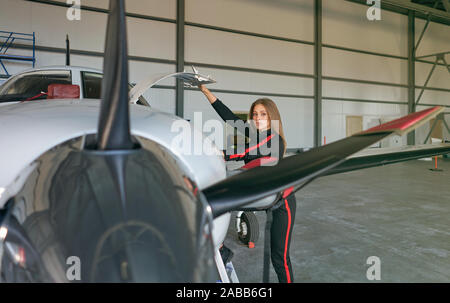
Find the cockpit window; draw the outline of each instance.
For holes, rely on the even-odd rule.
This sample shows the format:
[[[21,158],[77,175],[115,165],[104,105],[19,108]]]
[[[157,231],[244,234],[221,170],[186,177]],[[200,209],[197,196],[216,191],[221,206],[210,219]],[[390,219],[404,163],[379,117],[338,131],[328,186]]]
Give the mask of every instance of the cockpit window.
[[[46,93],[50,84],[72,84],[72,76],[70,71],[66,70],[54,70],[44,71],[35,71],[22,74],[17,76],[9,81],[5,82],[3,86],[0,89],[0,102],[15,101],[23,101],[37,96],[44,92]],[[47,95],[43,95],[35,99],[45,99]]]
[[[99,99],[101,98],[101,87],[103,76],[104,75],[100,73],[90,72],[82,72],[82,81],[84,94],[84,98],[88,98]],[[146,99],[140,96],[136,103],[140,105],[150,106]],[[129,90],[131,90],[133,86],[129,84]]]
[[[104,76],[100,73],[90,72],[82,72],[82,83],[83,87],[84,97],[85,98],[99,99],[101,96],[101,85],[103,77]]]

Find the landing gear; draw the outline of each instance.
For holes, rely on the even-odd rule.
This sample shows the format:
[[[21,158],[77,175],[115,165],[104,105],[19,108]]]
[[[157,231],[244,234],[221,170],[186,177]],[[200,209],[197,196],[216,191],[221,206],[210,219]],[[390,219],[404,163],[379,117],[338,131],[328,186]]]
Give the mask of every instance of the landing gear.
[[[218,272],[220,279],[220,280],[216,282],[227,283],[240,283],[233,265],[231,261],[228,261],[225,265],[224,263],[219,249],[216,249],[215,254],[215,261]]]
[[[255,244],[259,237],[259,226],[257,218],[254,212],[247,211],[245,212],[241,211],[237,213],[236,220],[236,228],[240,242],[246,245],[250,248],[254,248]]]

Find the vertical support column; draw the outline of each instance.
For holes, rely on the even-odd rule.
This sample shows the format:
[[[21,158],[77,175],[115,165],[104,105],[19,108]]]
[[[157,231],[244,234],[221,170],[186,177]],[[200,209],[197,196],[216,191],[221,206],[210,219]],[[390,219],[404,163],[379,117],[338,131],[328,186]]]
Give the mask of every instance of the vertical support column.
[[[322,141],[322,0],[315,0],[315,19],[314,32],[315,36],[314,53],[314,72],[315,76],[314,87],[314,146],[317,147],[321,145]]]
[[[33,58],[32,67],[35,68],[36,57],[35,55],[36,51],[35,44],[36,40],[35,36],[35,32],[33,32]]]
[[[176,44],[176,72],[184,72],[184,61],[185,27],[185,0],[177,0],[177,21]],[[180,117],[184,117],[184,88],[182,80],[177,79],[176,82],[176,115]]]
[[[412,113],[416,111],[415,94],[415,33],[415,12],[409,9],[408,18],[408,113]],[[415,145],[415,131],[411,131],[407,136],[407,145]]]

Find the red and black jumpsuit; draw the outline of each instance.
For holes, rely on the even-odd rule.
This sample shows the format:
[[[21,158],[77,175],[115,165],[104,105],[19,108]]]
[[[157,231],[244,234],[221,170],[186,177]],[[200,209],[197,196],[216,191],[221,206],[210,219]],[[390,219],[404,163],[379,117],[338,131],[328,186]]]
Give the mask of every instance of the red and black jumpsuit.
[[[296,202],[295,195],[286,191],[283,197],[282,205],[273,211],[273,219],[270,232],[271,236],[271,260],[278,277],[279,283],[293,283],[293,274],[289,252],[291,240],[292,230],[294,223],[296,211]],[[230,161],[239,161],[243,160],[246,164],[249,162],[262,157],[274,157],[279,159],[283,158],[284,144],[278,134],[269,129],[265,131],[257,131],[256,137],[257,139],[245,145],[245,151],[238,153],[225,155],[225,160]],[[235,122],[241,120],[233,112],[218,99],[211,104],[215,110],[225,122],[230,121]],[[271,145],[277,139],[279,143],[279,151],[271,154],[262,154],[260,150],[266,151],[270,149]],[[250,137],[250,127],[245,127],[246,137]]]

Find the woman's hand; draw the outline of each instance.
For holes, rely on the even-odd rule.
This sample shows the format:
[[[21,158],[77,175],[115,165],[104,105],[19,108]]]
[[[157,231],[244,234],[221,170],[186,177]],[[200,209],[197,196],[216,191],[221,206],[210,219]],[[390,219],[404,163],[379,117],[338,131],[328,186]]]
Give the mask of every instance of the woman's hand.
[[[203,94],[207,97],[208,101],[212,104],[217,100],[217,97],[212,94],[209,90],[204,84],[200,84],[198,87]]]
[[[202,93],[205,93],[207,89],[205,85],[204,84],[200,84],[199,86],[198,84],[198,87]]]

